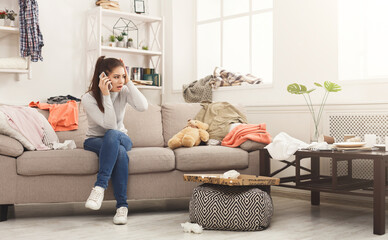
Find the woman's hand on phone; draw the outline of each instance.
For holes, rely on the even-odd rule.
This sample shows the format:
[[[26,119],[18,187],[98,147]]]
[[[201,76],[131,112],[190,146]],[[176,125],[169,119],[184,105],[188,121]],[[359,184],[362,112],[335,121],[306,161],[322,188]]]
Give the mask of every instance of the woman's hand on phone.
[[[125,79],[125,84],[124,82],[125,86],[129,81],[129,76],[126,68],[124,63],[122,59],[120,57],[120,61],[123,63],[124,67],[125,74],[126,78]]]
[[[110,95],[109,90],[109,84],[111,84],[111,82],[109,78],[105,76],[106,77],[101,78],[99,82],[99,87],[103,95]]]

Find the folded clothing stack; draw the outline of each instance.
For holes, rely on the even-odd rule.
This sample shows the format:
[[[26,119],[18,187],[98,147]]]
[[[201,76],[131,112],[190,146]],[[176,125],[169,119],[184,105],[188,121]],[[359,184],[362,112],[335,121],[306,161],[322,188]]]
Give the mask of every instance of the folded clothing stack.
[[[21,57],[11,57],[9,58],[0,58],[0,69],[27,69],[28,65],[27,67],[28,64],[26,59]]]
[[[118,1],[102,0],[98,0],[97,2],[96,0],[96,5],[99,6],[100,6],[105,9],[120,10],[120,6]]]

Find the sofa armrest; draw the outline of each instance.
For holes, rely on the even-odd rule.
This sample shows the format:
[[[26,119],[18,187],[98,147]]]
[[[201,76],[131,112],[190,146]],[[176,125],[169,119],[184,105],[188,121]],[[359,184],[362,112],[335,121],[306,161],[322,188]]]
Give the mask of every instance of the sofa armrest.
[[[24,152],[24,148],[22,144],[18,141],[13,138],[0,134],[0,155],[4,155],[12,157],[17,157],[19,156]]]

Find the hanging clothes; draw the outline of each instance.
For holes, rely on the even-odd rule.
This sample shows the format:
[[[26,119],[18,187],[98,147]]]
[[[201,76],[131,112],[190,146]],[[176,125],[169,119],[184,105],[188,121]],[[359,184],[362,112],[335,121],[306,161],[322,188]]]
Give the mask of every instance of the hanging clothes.
[[[20,27],[20,48],[21,56],[24,57],[31,56],[31,61],[36,62],[39,60],[43,61],[43,56],[42,58],[41,50],[44,45],[43,41],[43,37],[40,30],[39,23],[39,16],[38,5],[37,0],[19,0],[20,12],[19,11]]]
[[[51,104],[36,102],[32,102],[28,105],[31,107],[37,107],[44,110],[49,110],[49,115],[48,120],[51,125],[55,131],[66,131],[78,129],[78,106],[76,101],[71,100],[64,104]]]

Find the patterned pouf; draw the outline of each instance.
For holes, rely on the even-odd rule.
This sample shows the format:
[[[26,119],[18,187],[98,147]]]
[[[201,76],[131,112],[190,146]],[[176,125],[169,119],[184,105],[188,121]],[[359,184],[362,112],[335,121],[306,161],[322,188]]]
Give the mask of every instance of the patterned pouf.
[[[231,186],[207,184],[202,184],[194,189],[189,208],[191,222],[199,224],[205,229],[243,231],[251,231],[264,230],[269,226],[273,213],[273,205],[270,195],[256,187],[250,186]]]

